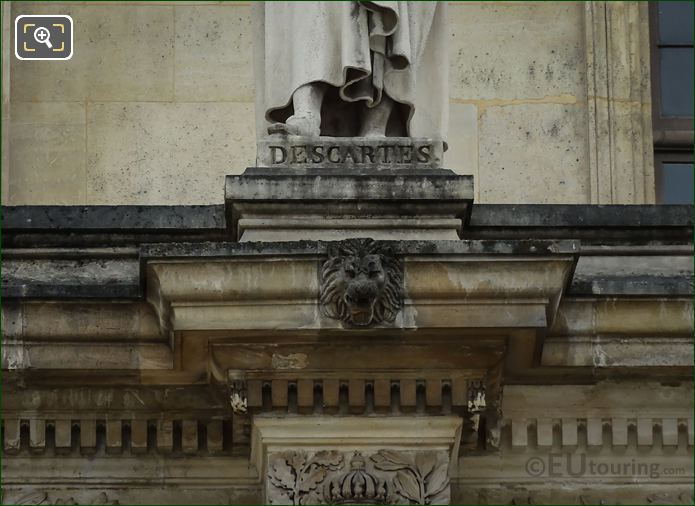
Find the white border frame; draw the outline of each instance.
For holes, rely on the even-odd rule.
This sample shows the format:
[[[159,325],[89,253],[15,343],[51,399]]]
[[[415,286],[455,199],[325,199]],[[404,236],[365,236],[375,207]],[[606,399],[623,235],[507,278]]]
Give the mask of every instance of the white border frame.
[[[38,14],[33,15],[18,15],[15,20],[14,26],[15,50],[15,57],[20,60],[39,61],[66,61],[71,59],[74,53],[74,29],[75,27],[74,22],[71,16],[66,14]],[[71,51],[68,57],[50,58],[30,58],[20,57],[18,53],[18,39],[17,35],[19,19],[39,17],[50,17],[50,16],[66,18],[70,20],[71,27],[70,34],[70,47]]]

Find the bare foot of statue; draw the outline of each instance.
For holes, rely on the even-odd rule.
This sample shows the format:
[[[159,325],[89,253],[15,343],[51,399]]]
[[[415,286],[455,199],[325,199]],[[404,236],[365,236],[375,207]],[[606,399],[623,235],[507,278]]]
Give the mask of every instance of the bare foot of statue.
[[[294,92],[293,97],[294,114],[288,118],[285,123],[276,123],[268,127],[268,134],[274,134],[296,135],[303,136],[316,137],[320,136],[321,114],[320,116],[321,106],[325,92],[325,86],[320,83],[312,83],[302,86]]]
[[[372,108],[368,108],[364,116],[359,135],[362,137],[385,137],[387,124],[392,111],[394,103],[391,98],[384,94],[380,103],[376,106]]]

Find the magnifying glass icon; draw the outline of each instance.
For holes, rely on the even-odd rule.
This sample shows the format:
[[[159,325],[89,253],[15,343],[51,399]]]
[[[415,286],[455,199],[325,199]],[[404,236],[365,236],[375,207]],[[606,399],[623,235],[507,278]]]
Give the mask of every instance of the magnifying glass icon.
[[[49,49],[53,47],[50,41],[50,32],[47,28],[43,27],[38,27],[34,32],[34,38],[38,43],[42,43],[46,44]]]

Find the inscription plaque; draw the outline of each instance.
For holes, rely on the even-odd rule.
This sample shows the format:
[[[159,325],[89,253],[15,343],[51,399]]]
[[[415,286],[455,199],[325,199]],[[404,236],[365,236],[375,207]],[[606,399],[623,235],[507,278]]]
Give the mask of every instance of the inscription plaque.
[[[256,166],[263,167],[302,168],[312,167],[349,169],[350,167],[367,168],[440,168],[442,165],[443,141],[423,138],[385,137],[381,138],[359,137],[342,138],[338,137],[312,137],[273,135],[259,140]]]

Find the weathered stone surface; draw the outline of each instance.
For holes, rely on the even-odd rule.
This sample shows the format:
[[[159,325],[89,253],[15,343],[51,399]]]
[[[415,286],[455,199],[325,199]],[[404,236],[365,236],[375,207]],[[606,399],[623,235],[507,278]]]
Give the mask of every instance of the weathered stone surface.
[[[253,145],[244,141],[249,133],[249,123],[242,118],[253,116],[251,104],[229,103],[101,102],[90,105],[88,119],[87,170],[86,199],[89,204],[117,204],[125,202],[144,204],[210,204],[224,202],[223,177],[230,172],[250,165],[253,159]]]
[[[582,229],[583,228],[595,228],[598,234],[601,229],[618,228],[629,228],[636,232],[641,228],[693,227],[693,206],[681,205],[656,206],[650,205],[592,205],[542,204],[511,205],[505,204],[477,204],[472,208],[470,225],[478,227],[524,227],[537,229],[545,227]],[[610,235],[602,238],[605,243]],[[562,230],[554,230],[556,234]],[[525,233],[530,234],[531,229]],[[578,233],[579,229],[572,232]]]
[[[460,240],[456,232],[467,219],[446,180],[425,206],[410,195],[426,195],[416,181],[451,173],[430,169],[396,171],[391,181],[350,195],[340,190],[301,209],[292,198],[278,208],[256,200],[241,224],[222,206],[221,176],[240,171],[253,159],[248,5],[212,2],[114,3],[107,9],[92,3],[4,3],[4,42],[11,42],[12,14],[58,7],[76,18],[79,59],[61,65],[20,64],[3,54],[3,131],[5,196],[23,203],[143,203],[220,202],[215,206],[3,208],[3,504],[263,503],[265,485],[276,487],[281,502],[362,502],[392,497],[399,503],[446,503],[449,477],[453,503],[693,503],[692,290],[692,206],[475,206]],[[451,169],[476,177],[483,202],[652,202],[647,4],[590,2],[549,5],[519,3],[452,5],[452,128],[446,160]],[[365,230],[420,240],[388,244],[403,267],[402,308],[370,328],[358,329],[320,314],[321,268],[336,244],[304,240],[317,229],[323,238],[343,238],[347,230],[364,235]],[[616,475],[570,474],[565,463],[560,477],[549,475],[551,453],[608,466],[648,464],[649,468]],[[249,457],[250,417],[278,419],[277,429]],[[263,235],[281,227],[280,242],[232,242],[243,227]],[[304,167],[292,176],[322,183],[336,175]],[[297,189],[277,184],[265,196],[297,196],[312,185]],[[323,466],[313,459],[321,449],[341,455],[341,462]],[[436,425],[449,416],[464,428],[442,434]],[[285,177],[276,170],[255,169],[248,177]],[[350,177],[369,185],[367,171],[354,166]],[[275,483],[261,484],[272,459]],[[439,240],[443,229],[453,233],[450,241]],[[537,475],[529,461],[547,466]],[[375,487],[357,487],[354,477]],[[354,197],[370,194],[371,204]]]
[[[250,9],[249,5],[236,2],[210,2],[204,7],[195,2],[170,2],[175,5],[174,14],[175,19],[174,70],[174,96],[177,101],[189,102],[206,101],[224,102],[228,101],[254,103],[254,88],[252,57],[253,53]]]
[[[89,369],[102,371],[109,370],[132,371],[171,369],[173,365],[173,358],[171,350],[167,344],[146,343],[142,344],[102,343],[96,344],[72,343],[8,342],[3,345],[2,354],[2,368],[13,371],[22,370],[82,370]]]
[[[60,259],[44,261],[37,261],[33,259],[17,260],[6,260],[3,264],[2,280],[4,295],[12,297],[30,297],[37,296],[61,298],[102,296],[108,292],[114,297],[134,297],[140,293],[139,278],[139,266],[137,258],[89,259]]]
[[[70,15],[75,20],[74,37],[75,50],[72,59],[54,64],[38,61],[29,62],[13,59],[11,66],[12,101],[33,101],[39,107],[50,107],[50,102],[114,101],[157,101],[173,99],[174,85],[174,6],[135,4],[126,5],[112,4],[105,10],[103,5],[86,3],[80,5],[57,2],[49,4],[53,12]],[[45,14],[47,5],[29,2],[12,3],[12,17],[22,14]]]
[[[588,157],[592,203],[634,204],[655,202],[655,191],[652,111],[650,17],[648,4],[638,2],[612,3],[590,2],[585,4],[584,13],[588,127]]]
[[[693,332],[693,306],[691,298],[677,298],[671,295],[666,297],[645,299],[636,297],[584,298],[566,298],[560,305],[556,319],[543,346],[541,364],[547,366],[591,367],[597,369],[633,367],[672,367],[674,372],[679,368],[688,368],[692,366],[693,358],[692,336]]]
[[[692,255],[685,256],[667,255],[653,256],[621,256],[617,255],[609,257],[589,256],[580,258],[573,279],[570,293],[577,293],[603,295],[658,295],[688,294],[693,292],[693,270]]]
[[[86,135],[85,108],[82,103],[63,102],[45,103],[16,102],[12,104],[13,113],[9,131],[11,147],[9,153],[9,178],[2,181],[9,192],[9,201],[15,204],[81,204],[85,202],[86,196],[84,184],[86,173],[84,150]],[[7,132],[3,128],[3,136],[8,136]],[[22,63],[46,63],[45,62],[29,62]]]
[[[19,297],[76,295],[92,297],[125,297],[140,293],[137,263],[140,253],[133,244],[155,242],[164,244],[154,249],[145,247],[142,254],[157,250],[164,254],[231,256],[261,254],[261,245],[249,246],[220,243],[230,237],[222,205],[212,206],[25,206],[3,208],[3,244],[5,248],[4,293]],[[692,233],[692,206],[668,206],[474,205],[464,234],[475,241],[462,241],[456,251],[532,254],[555,250],[554,243],[541,238],[581,238],[581,258],[570,288],[570,294],[657,295],[691,294],[690,240]],[[410,223],[386,218],[369,221],[351,220],[353,229],[368,225],[387,233],[396,224],[418,227],[420,238],[425,227],[457,227],[453,222],[417,219]],[[270,254],[325,251],[317,244],[274,246],[264,242],[262,248]],[[275,219],[288,228],[283,239],[293,239],[300,235],[297,219]],[[97,281],[89,282],[77,265],[91,266]],[[336,224],[315,220],[310,226],[325,232]],[[216,241],[202,246],[175,244],[171,241]],[[263,217],[251,222],[261,231],[270,225]],[[400,211],[419,208],[405,196]],[[523,238],[536,237],[539,241],[498,240],[502,238]],[[436,246],[438,252],[453,251],[451,244]],[[20,248],[37,246],[54,248],[37,251]],[[304,177],[322,173],[303,168]],[[333,203],[328,208],[336,212],[342,209]],[[290,202],[286,207],[288,212],[297,211]],[[433,247],[432,243],[422,243],[422,250]],[[266,168],[248,172],[263,175]],[[445,209],[449,204],[439,201],[435,204]],[[350,216],[357,205],[343,211]],[[103,247],[111,242],[115,247]]]
[[[626,337],[610,337],[590,338],[586,337],[568,338],[549,338],[545,340],[543,349],[542,364],[548,366],[562,366],[604,368],[627,367],[675,367],[688,368],[692,366],[694,360],[692,339],[688,337]]]
[[[0,148],[2,152],[0,155],[1,172],[0,177],[5,183],[2,185],[0,198],[4,206],[10,202],[8,185],[9,179],[9,165],[10,155],[9,151],[10,137],[8,130],[11,116],[10,113],[11,104],[10,95],[10,68],[12,56],[10,51],[5,50],[0,56],[0,61],[2,68],[2,81],[1,85],[2,93],[1,99],[2,107],[1,119],[4,126],[0,143]],[[7,48],[11,47],[12,24],[11,3],[6,2],[1,5],[2,13],[2,47]]]
[[[113,304],[103,302],[50,302],[36,301],[21,303],[7,301],[2,308],[2,317],[3,337],[20,341],[63,342],[84,340],[89,342],[106,341],[157,342],[165,339],[160,333],[159,324],[151,307],[141,302]]]
[[[692,253],[692,206],[596,206],[574,205],[511,205],[477,204],[472,207],[471,217],[466,229],[465,238],[475,240],[521,240],[520,245],[530,238],[538,240],[580,239],[582,255],[686,255]],[[104,244],[129,247],[144,243],[227,241],[229,236],[223,205],[200,206],[7,206],[2,208],[4,258],[22,257],[23,253],[12,253],[7,248],[61,247],[59,255],[81,257],[83,248],[104,248]],[[297,234],[288,234],[287,240],[295,240]]]
[[[584,34],[582,28],[583,8],[580,2],[567,2],[548,5],[539,3],[489,2],[472,3],[456,2],[449,9],[450,21],[451,98],[458,100],[506,100],[522,102],[526,99],[539,99],[566,94],[570,94],[578,98],[583,95]]]
[[[370,237],[376,239],[455,239],[467,215],[472,199],[472,182],[470,176],[459,176],[448,170],[404,170],[392,169],[359,171],[323,169],[310,169],[297,173],[290,169],[257,169],[248,169],[242,176],[228,176],[226,182],[227,215],[235,239],[243,241],[282,241],[301,239],[337,240],[352,237]]]
[[[479,161],[478,148],[479,144],[478,123],[478,111],[476,106],[472,104],[463,104],[451,102],[449,108],[450,125],[449,130],[450,134],[447,140],[448,149],[444,153],[444,161],[443,166],[452,170],[458,174],[472,175],[476,182],[479,178]],[[475,188],[476,193],[475,200],[479,200],[477,184]]]
[[[517,260],[504,254],[505,244],[495,260],[472,259],[465,254],[454,253],[463,243],[439,241],[432,243],[402,243],[403,250],[394,247],[394,254],[401,255],[410,250],[404,263],[405,306],[392,322],[383,321],[381,326],[388,328],[417,329],[453,326],[464,328],[489,327],[545,327],[552,318],[575,260],[570,253],[577,245],[569,242],[556,245],[550,252],[546,247],[536,259],[521,258]],[[271,261],[262,257],[220,260],[215,262],[171,260],[161,256],[148,261],[147,274],[148,297],[163,321],[170,321],[176,330],[251,329],[281,329],[302,328],[305,332],[342,327],[342,323],[319,313],[318,273],[320,257],[298,259],[282,255]],[[437,252],[438,246],[449,252],[446,260],[433,261],[431,256]],[[463,310],[455,312],[453,303]],[[415,256],[419,245],[421,257]]]
[[[349,171],[355,168],[381,169],[400,168],[442,168],[443,144],[441,140],[400,137],[369,138],[363,137],[308,137],[274,135],[260,138],[258,142],[257,167],[303,168],[308,167],[340,169],[340,171]]]
[[[187,489],[178,485],[170,486],[157,486],[144,488],[128,486],[116,487],[109,487],[105,492],[103,487],[96,485],[94,487],[78,489],[59,486],[31,487],[17,487],[5,488],[4,504],[48,505],[71,504],[97,505],[140,504],[150,504],[159,503],[188,505],[197,504],[260,504],[262,495],[261,491],[252,485],[243,487],[221,486],[211,489],[207,487],[203,490]]]
[[[452,481],[452,504],[573,504],[577,505],[594,504],[691,504],[693,499],[693,487],[684,481],[669,480],[666,476],[673,467],[684,470],[689,479],[691,472],[688,462],[683,458],[670,460],[665,457],[642,460],[639,454],[631,454],[622,458],[597,458],[592,460],[582,453],[572,454],[563,453],[560,460],[555,460],[547,454],[514,456],[506,455],[501,458],[472,458],[462,462],[478,471],[478,475]],[[595,471],[600,464],[602,470],[610,469],[611,464],[616,469],[631,465],[632,459],[642,462],[641,475],[599,476],[587,472],[592,461]],[[535,477],[532,482],[524,471],[525,463],[529,462],[560,463],[555,478]],[[481,476],[492,474],[501,467],[502,458],[511,471],[507,474],[500,473],[493,484],[481,484]],[[574,465],[572,471],[578,475],[583,458],[586,465],[581,477],[570,478],[567,469],[567,454]],[[659,475],[655,479],[649,475]],[[657,472],[651,472],[656,466]]]
[[[634,297],[617,298],[613,297],[605,298],[596,296],[583,298],[566,298],[558,309],[558,315],[552,327],[552,334],[556,336],[591,336],[622,335],[650,337],[655,335],[680,336],[690,336],[693,331],[693,303],[690,297],[656,297],[649,299]]]
[[[449,12],[451,94],[449,150],[446,155],[447,166],[458,172],[476,176],[478,202],[550,202],[540,190],[552,192],[554,202],[647,203],[654,201],[649,76],[647,6],[634,4],[593,4],[473,3],[452,3]],[[111,3],[107,11],[95,4],[58,3],[50,4],[81,21],[76,30],[76,47],[81,48],[72,60],[53,66],[7,58],[6,103],[14,108],[16,102],[31,102],[38,108],[49,112],[55,103],[127,101],[132,104],[168,101],[181,106],[190,102],[211,102],[225,107],[234,102],[241,108],[233,111],[236,125],[254,124],[249,5],[232,2],[162,2],[141,4]],[[72,137],[63,149],[74,152],[75,166],[65,165],[64,181],[74,180],[79,190],[56,197],[53,184],[39,184],[22,170],[54,159],[50,150],[36,145],[33,150],[14,151],[12,166],[3,162],[4,180],[16,182],[14,192],[3,195],[10,204],[108,202],[119,203],[168,202],[144,197],[136,191],[118,192],[103,201],[90,199],[84,166],[88,148]],[[572,129],[572,142],[580,156],[567,156],[563,150],[521,151],[509,154],[525,173],[536,173],[532,163],[546,159],[533,178],[501,176],[500,166],[510,169],[495,149],[490,156],[485,139],[492,134],[506,147],[518,144],[515,128],[507,128],[514,118],[489,112],[496,108],[523,109],[519,115],[541,123],[559,120],[579,127]],[[165,188],[171,175],[169,163],[147,165],[152,185]],[[209,178],[189,179],[187,188],[192,195],[219,202],[209,197]],[[6,20],[22,13],[36,13],[42,10],[42,3],[14,2]],[[570,164],[573,182],[552,177],[547,189],[536,182]],[[226,165],[222,173],[240,172],[255,157],[251,151],[232,167]],[[251,147],[255,141],[253,129],[244,129],[237,137],[239,145]],[[159,139],[142,136],[141,150],[156,150]],[[167,131],[188,114],[183,112],[178,117],[157,120]],[[120,168],[105,164],[100,168],[118,180]],[[201,126],[202,137],[216,135],[219,126]],[[540,132],[537,141],[545,147],[554,142],[553,137]],[[69,123],[68,114],[54,116],[55,124]],[[13,133],[3,128],[4,143]],[[496,161],[488,178],[489,158]],[[569,107],[561,117],[554,108]],[[142,47],[157,47],[158,51],[141,51]]]
[[[623,205],[509,204],[476,204],[471,209],[470,226],[478,228],[487,227],[503,235],[508,229],[521,227],[525,228],[526,239],[536,235],[565,233],[568,228],[574,234],[580,234],[582,229],[593,229],[604,242],[617,233],[631,231],[638,237],[641,229],[648,229],[653,235],[653,240],[659,240],[672,229],[689,230],[693,224],[693,205],[667,205],[663,206],[643,205]],[[181,229],[212,229],[225,228],[225,219],[222,205],[177,205],[43,206],[2,206],[3,219],[2,224],[3,230],[11,230],[15,234],[25,230],[49,229],[74,234],[84,229],[97,228],[101,225],[114,233],[121,229],[132,230],[140,229],[153,233],[158,229],[166,228]],[[691,239],[691,234],[682,234],[681,240]],[[426,170],[422,175],[434,174]],[[272,173],[259,170],[259,174]]]
[[[501,203],[580,204],[588,201],[589,190],[589,178],[587,170],[586,150],[582,143],[586,133],[586,121],[585,114],[577,102],[568,103],[491,105],[480,113],[479,179],[475,181],[480,189],[479,203]]]
[[[688,418],[692,417],[693,394],[693,385],[685,383],[675,387],[647,381],[605,381],[592,385],[512,385],[505,386],[502,409],[508,419],[534,419],[553,409],[563,413],[564,417],[576,418],[633,419]]]
[[[94,413],[111,413],[112,419],[127,420],[135,413],[143,414],[140,418],[156,417],[165,413],[170,413],[164,418],[173,419],[179,416],[179,410],[184,409],[191,411],[206,410],[215,415],[228,414],[226,399],[210,389],[208,385],[168,386],[147,385],[118,387],[98,385],[85,386],[77,385],[71,387],[55,388],[55,385],[34,386],[30,388],[13,384],[8,381],[3,384],[4,410],[8,413],[13,413],[20,417],[22,413],[33,412],[52,413],[71,410]]]

